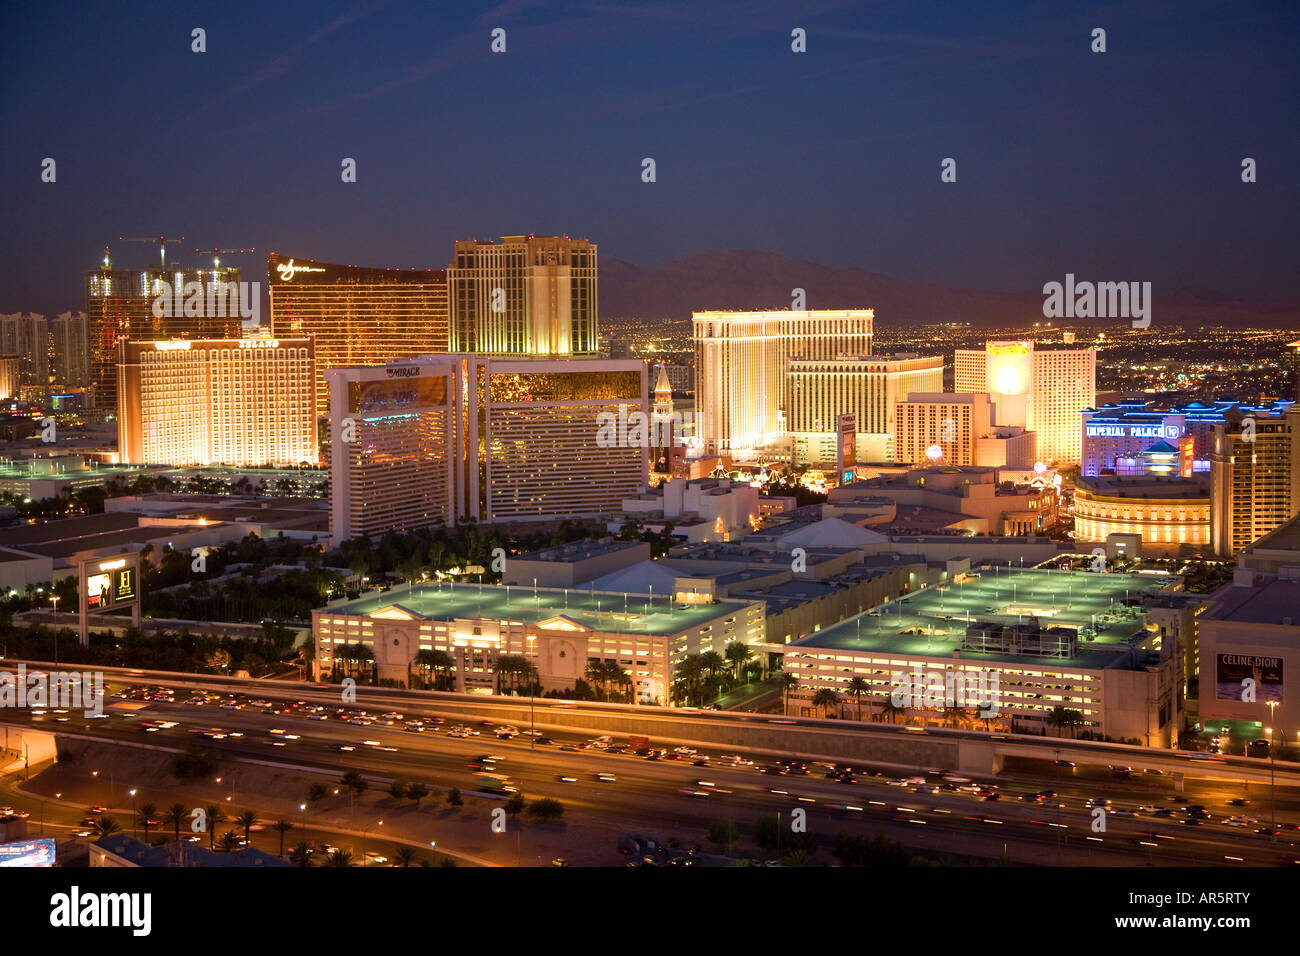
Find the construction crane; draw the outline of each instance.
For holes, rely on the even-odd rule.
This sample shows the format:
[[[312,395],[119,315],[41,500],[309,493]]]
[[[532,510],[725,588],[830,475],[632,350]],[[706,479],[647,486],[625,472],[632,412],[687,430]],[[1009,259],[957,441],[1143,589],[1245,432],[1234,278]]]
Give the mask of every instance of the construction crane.
[[[223,248],[201,249],[196,248],[194,252],[213,255],[213,268],[219,267],[220,260],[218,256],[223,253],[252,253],[256,251],[255,248]]]
[[[168,239],[164,236],[152,238],[128,238],[123,236],[119,236],[119,240],[124,241],[129,241],[158,243],[160,254],[161,267],[165,270],[165,245],[169,243],[176,243],[183,242],[185,237],[183,236],[178,239]]]

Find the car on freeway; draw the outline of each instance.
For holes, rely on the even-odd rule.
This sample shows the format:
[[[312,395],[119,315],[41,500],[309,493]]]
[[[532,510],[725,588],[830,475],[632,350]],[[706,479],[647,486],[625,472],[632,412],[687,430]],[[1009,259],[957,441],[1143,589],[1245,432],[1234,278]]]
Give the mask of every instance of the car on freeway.
[[[1076,763],[1072,761],[1061,759],[1059,759],[1053,762],[1058,766],[1072,768],[1076,767]]]
[[[562,775],[558,777],[559,782],[572,783],[577,783],[577,778],[570,776]]]
[[[606,772],[599,772],[595,774],[595,779],[599,782],[616,782],[616,778],[614,774]]]
[[[1111,765],[1109,768],[1113,775],[1124,777],[1129,777],[1132,773],[1132,768],[1128,766],[1118,765]]]
[[[551,745],[555,744],[555,739],[548,737],[536,737],[535,743],[539,745]]]

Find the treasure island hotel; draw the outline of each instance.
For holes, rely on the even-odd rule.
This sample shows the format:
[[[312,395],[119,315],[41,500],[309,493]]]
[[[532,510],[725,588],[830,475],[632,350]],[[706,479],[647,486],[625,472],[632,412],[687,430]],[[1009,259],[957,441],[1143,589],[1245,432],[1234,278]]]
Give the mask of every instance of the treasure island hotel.
[[[276,340],[263,334],[241,339],[122,340],[119,345],[118,388],[119,453],[123,462],[181,466],[223,464],[238,467],[315,465],[318,459],[314,351],[310,338]]]

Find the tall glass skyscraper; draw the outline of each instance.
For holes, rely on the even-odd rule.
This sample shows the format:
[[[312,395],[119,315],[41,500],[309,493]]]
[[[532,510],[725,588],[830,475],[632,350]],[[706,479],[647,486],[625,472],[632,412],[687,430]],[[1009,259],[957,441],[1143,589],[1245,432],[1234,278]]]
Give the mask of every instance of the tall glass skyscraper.
[[[334,264],[271,253],[268,257],[271,336],[281,338],[312,335],[316,347],[318,407],[323,413],[328,407],[328,391],[323,375],[329,369],[380,364],[395,359],[448,350],[448,318],[447,273],[441,270],[412,270],[373,268]]]

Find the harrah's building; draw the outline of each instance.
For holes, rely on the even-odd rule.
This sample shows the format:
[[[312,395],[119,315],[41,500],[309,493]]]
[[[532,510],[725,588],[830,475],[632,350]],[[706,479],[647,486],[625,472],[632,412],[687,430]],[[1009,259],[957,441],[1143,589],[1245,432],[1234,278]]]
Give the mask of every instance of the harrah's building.
[[[648,412],[646,364],[640,360],[566,359],[525,359],[457,353],[396,360],[380,366],[327,370],[330,399],[331,530],[336,540],[453,523],[460,519],[491,522],[618,514],[624,499],[644,491],[648,474],[648,447],[643,443],[597,442],[604,415],[619,417]]]
[[[1082,453],[1079,413],[1095,405],[1096,349],[1036,349],[1033,341],[991,341],[981,350],[956,349],[954,357],[955,373],[954,390],[959,393],[981,392],[989,395],[994,406],[995,426],[1021,426],[1037,434],[1037,458],[1043,462],[1079,463]]]
[[[183,466],[223,464],[238,467],[315,465],[318,460],[315,391],[316,366],[311,338],[281,339],[256,337],[241,339],[178,339],[155,341],[129,339],[119,342],[119,360],[117,364],[119,452],[123,463]]]

